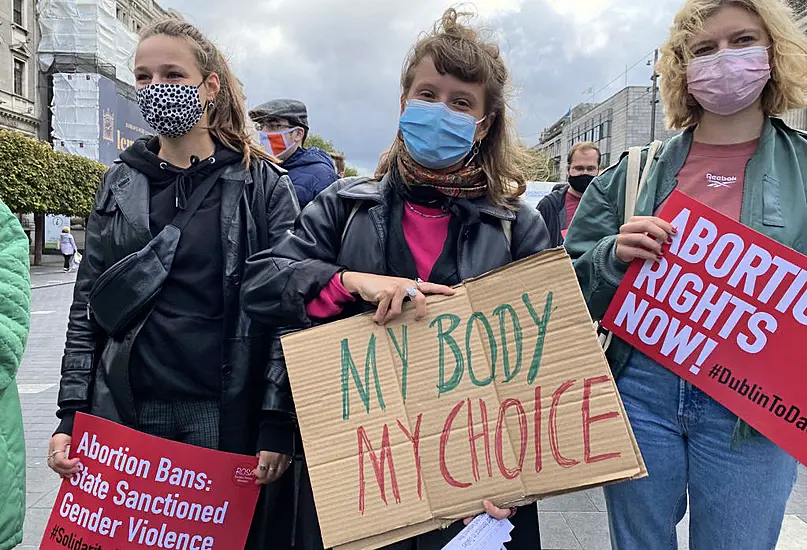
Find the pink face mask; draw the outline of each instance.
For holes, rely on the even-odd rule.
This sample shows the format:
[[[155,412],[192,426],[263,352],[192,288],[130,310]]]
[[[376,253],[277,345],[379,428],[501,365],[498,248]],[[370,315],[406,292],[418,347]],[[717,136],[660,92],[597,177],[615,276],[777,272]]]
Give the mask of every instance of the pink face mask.
[[[770,68],[767,48],[758,46],[739,49],[725,49],[711,55],[696,58],[691,61],[687,70],[688,91],[705,110],[723,116],[732,115],[750,106],[758,99],[770,77]]]

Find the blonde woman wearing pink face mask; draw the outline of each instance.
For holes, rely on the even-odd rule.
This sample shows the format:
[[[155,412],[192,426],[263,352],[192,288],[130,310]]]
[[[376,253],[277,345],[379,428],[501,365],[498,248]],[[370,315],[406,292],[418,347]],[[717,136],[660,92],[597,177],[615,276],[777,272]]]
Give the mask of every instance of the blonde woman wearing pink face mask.
[[[660,242],[674,234],[673,227],[655,216],[674,188],[803,254],[807,254],[807,139],[774,116],[807,105],[807,38],[800,32],[787,5],[781,0],[688,0],[675,18],[658,66],[668,126],[686,131],[662,144],[636,205],[636,215],[623,225],[627,158],[597,177],[585,193],[565,241],[593,318],[603,317],[627,268],[634,259],[660,259]],[[797,461],[707,395],[616,337],[608,350],[608,358],[649,471],[648,478],[605,488],[614,550],[657,550],[677,548],[676,526],[690,506],[690,549],[761,550],[775,548],[789,495],[797,475]]]

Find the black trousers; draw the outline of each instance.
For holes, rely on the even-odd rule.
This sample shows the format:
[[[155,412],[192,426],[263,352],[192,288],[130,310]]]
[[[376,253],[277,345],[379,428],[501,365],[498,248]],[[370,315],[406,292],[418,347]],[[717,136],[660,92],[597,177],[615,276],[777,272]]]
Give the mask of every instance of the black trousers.
[[[73,254],[63,254],[64,260],[64,269],[70,269],[73,256]]]

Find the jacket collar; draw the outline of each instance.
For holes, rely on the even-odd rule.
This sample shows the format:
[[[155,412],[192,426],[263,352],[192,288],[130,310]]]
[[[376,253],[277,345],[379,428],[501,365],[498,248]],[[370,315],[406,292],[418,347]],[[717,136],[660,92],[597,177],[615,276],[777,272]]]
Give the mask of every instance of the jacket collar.
[[[153,238],[149,227],[150,201],[149,185],[144,175],[125,164],[121,163],[116,166],[110,174],[111,181],[110,189],[115,201],[123,216],[135,231],[139,240],[145,245]]]
[[[666,168],[666,173],[667,179],[674,179],[680,171],[686,161],[694,139],[694,126],[671,138],[657,154],[668,161]],[[775,131],[774,124],[780,122],[769,117],[765,117],[758,148],[754,156],[758,155],[769,147],[774,139]]]
[[[388,172],[380,181],[369,178],[357,178],[343,187],[337,193],[338,197],[359,201],[369,201],[378,204],[384,204],[384,197],[390,185],[389,181],[390,175]],[[488,215],[502,220],[513,221],[516,219],[516,212],[507,208],[492,204],[487,198],[481,198],[470,201],[476,206],[480,213]]]
[[[150,230],[150,200],[149,183],[145,175],[123,163],[118,163],[110,175],[110,189],[121,212],[127,221],[136,232],[138,237],[145,246],[153,237]],[[228,165],[220,176],[222,187],[221,212],[222,234],[226,239],[245,187],[253,184],[253,178],[251,172],[241,163]]]

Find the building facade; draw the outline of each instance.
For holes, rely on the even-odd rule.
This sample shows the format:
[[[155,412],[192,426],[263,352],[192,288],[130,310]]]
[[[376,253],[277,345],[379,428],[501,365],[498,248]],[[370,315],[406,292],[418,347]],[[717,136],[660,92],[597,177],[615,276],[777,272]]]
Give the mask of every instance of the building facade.
[[[116,0],[116,18],[123,23],[126,28],[132,32],[137,33],[155,21],[169,17],[181,19],[181,15],[175,10],[170,9],[166,10],[159,5],[155,0]]]
[[[583,141],[591,141],[598,145],[602,155],[600,166],[604,168],[617,161],[622,153],[632,146],[645,145],[651,141],[652,99],[652,87],[632,86],[623,89],[610,98],[598,104],[585,104],[577,106],[544,132],[539,143],[536,147],[554,161],[554,179],[558,181],[565,179],[566,175],[568,153],[574,144]],[[658,97],[655,125],[655,139],[666,139],[678,132],[668,132],[665,128],[663,106]]]
[[[38,70],[36,63],[37,33],[35,0],[0,0],[0,128],[19,131],[31,137],[36,137],[38,132],[40,112],[37,100]]]

